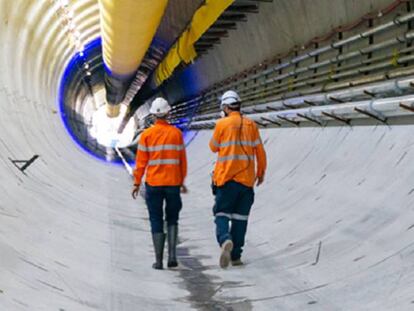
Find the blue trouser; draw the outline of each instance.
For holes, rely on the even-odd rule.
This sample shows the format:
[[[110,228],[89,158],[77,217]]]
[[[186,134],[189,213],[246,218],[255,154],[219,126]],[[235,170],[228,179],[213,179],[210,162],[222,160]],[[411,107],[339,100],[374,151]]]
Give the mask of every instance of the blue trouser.
[[[152,233],[160,233],[164,232],[164,228],[163,224],[164,220],[164,214],[163,210],[164,200],[166,201],[166,205],[165,210],[167,226],[178,225],[179,213],[182,207],[182,203],[180,193],[180,186],[151,186],[146,183],[146,193],[145,198],[148,209],[151,226]]]
[[[234,181],[229,181],[222,186],[218,187],[216,192],[215,203],[213,210],[215,216],[216,232],[217,241],[221,247],[223,242],[229,239],[233,241],[234,246],[231,255],[232,260],[236,260],[240,258],[242,253],[242,248],[244,245],[249,213],[254,201],[254,192],[252,187],[248,187]],[[231,220],[231,229],[229,223]]]

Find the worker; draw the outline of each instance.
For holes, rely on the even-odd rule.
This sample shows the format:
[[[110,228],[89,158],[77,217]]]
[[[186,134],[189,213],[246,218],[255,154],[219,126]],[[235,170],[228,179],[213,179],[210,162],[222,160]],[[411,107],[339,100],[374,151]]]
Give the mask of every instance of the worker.
[[[136,168],[134,172],[135,183],[132,192],[132,196],[135,200],[141,186],[141,180],[146,170],[145,191],[145,199],[149,214],[151,229],[156,261],[153,265],[153,269],[163,269],[163,253],[166,235],[164,231],[164,215],[163,206],[165,201],[165,211],[167,226],[168,254],[168,262],[167,267],[172,268],[178,266],[176,255],[176,248],[177,242],[179,213],[182,207],[180,189],[184,194],[187,190],[184,184],[184,180],[187,172],[187,164],[185,147],[181,131],[167,122],[167,118],[171,109],[167,101],[163,98],[157,98],[152,102],[150,113],[155,116],[156,120],[154,125],[146,130],[141,134],[138,146],[136,158]]]
[[[213,185],[215,196],[215,204],[213,210],[215,218],[217,240],[221,248],[219,263],[222,268],[227,268],[231,261],[233,266],[242,265],[241,257],[244,244],[250,210],[254,201],[254,183],[257,182],[257,186],[263,183],[266,169],[266,155],[256,123],[241,114],[241,101],[239,96],[235,91],[229,90],[222,95],[220,104],[223,114],[223,118],[217,121],[212,138],[209,144],[211,150],[218,155],[213,174]],[[255,172],[255,159],[257,163],[257,172]]]

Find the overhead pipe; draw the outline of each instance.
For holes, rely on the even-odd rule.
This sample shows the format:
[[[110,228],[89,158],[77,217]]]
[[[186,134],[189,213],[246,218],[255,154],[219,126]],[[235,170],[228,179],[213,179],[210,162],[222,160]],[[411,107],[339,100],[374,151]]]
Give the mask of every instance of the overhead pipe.
[[[266,87],[271,84],[287,78],[291,77],[313,70],[353,59],[359,56],[367,55],[369,53],[374,53],[398,44],[411,42],[414,38],[414,31],[410,31],[404,34],[377,44],[375,44],[347,53],[339,55],[323,61],[312,64],[308,66],[295,69],[282,75],[278,75],[277,77],[267,79],[263,82],[239,89],[240,94],[247,93],[253,95],[254,93],[258,93],[261,91],[250,92],[248,91],[256,89],[259,87]],[[357,64],[353,64],[341,67],[339,71],[345,71],[345,69],[359,67],[366,63],[372,63],[376,60],[372,58],[371,59],[365,60]],[[330,75],[330,79],[336,79],[341,78],[346,75],[359,73],[357,69],[356,71],[351,71],[347,73],[339,74],[339,73]],[[286,86],[293,88],[297,87],[296,83],[285,82],[283,85],[277,87]],[[319,75],[315,75],[311,77],[305,77],[301,79],[296,79],[295,82],[313,79]],[[313,80],[302,85],[313,84],[324,81]],[[380,59],[386,59],[394,56],[394,51],[391,55],[381,56]],[[367,67],[363,70],[372,70],[377,68],[371,67]],[[320,72],[319,76],[330,73],[329,69],[322,74]],[[412,51],[412,47],[408,49],[408,52]],[[404,53],[404,51],[397,51],[399,52]],[[386,64],[391,65],[388,61]]]
[[[270,102],[252,107],[247,107],[242,110],[244,114],[249,114],[249,118],[253,116],[267,116],[268,111],[276,111],[282,114],[291,111],[295,111],[299,113],[308,111],[311,108],[297,109],[292,109],[280,111],[284,106],[297,107],[299,108],[307,102],[313,103],[315,105],[321,105],[316,107],[311,107],[315,109],[319,107],[337,106],[340,104],[328,105],[333,102],[333,98],[338,99],[344,102],[350,103],[354,100],[361,100],[363,96],[367,96],[366,92],[380,96],[392,92],[397,94],[410,91],[410,90],[414,89],[414,76],[410,76],[410,77],[385,81],[368,85],[355,87],[328,93],[322,93],[298,97]],[[206,122],[210,123],[215,119],[219,118],[219,113],[211,113],[211,114],[195,117],[192,125],[202,124]],[[263,113],[257,113],[257,111],[263,109]],[[203,118],[202,121],[199,119]]]
[[[235,0],[205,0],[204,4],[196,11],[187,29],[182,33],[180,37],[171,48],[164,60],[160,63],[148,80],[147,88],[151,89],[152,91],[156,89],[167,79],[171,76],[176,68],[183,62],[188,64],[196,58],[197,54],[194,45],[201,37],[214,23],[221,15]]]
[[[120,109],[120,104],[124,98],[129,86],[155,34],[165,10],[168,0],[99,0],[102,39],[103,57],[105,68],[106,106],[106,112],[109,117],[118,117]]]
[[[334,77],[338,79],[338,75],[331,75],[331,77],[326,78],[326,74],[331,74],[331,70],[324,70],[310,76],[305,77],[301,77],[294,80],[292,85],[289,81],[278,84],[278,87],[271,88],[270,90],[275,90],[282,91],[286,89],[285,87],[289,85],[294,88],[304,85],[311,85],[324,82],[328,79],[332,80]],[[392,54],[385,54],[378,57],[371,58],[363,60],[360,62],[347,65],[341,67],[334,70],[338,73],[338,74],[348,69],[359,68],[364,65],[376,63],[379,61],[388,59],[393,58],[394,51]],[[398,54],[400,55],[413,52],[414,51],[414,47],[409,47],[409,48],[398,50]],[[249,92],[248,95],[254,95],[259,92]],[[247,89],[243,89],[244,92]],[[260,85],[255,87],[260,87]],[[376,50],[376,52],[380,50]],[[306,82],[305,84],[302,82]],[[269,89],[266,90],[269,91]]]
[[[308,86],[313,84],[324,83],[323,86],[314,87],[300,92],[311,93],[334,88],[345,87],[351,86],[357,84],[359,80],[357,80],[353,83],[347,82],[343,85],[336,83],[331,86],[326,84],[326,82],[341,78],[349,77],[380,69],[385,69],[389,67],[393,67],[413,61],[414,57],[412,55],[402,56],[400,54],[409,53],[414,50],[414,48],[412,47],[399,51],[399,56],[394,59],[395,63],[389,60],[393,55],[387,55],[379,57],[376,59],[370,59],[366,60],[346,66],[341,67],[341,70],[335,70],[339,72],[328,76],[324,75],[316,80],[315,75],[300,79],[301,82],[291,84],[287,83],[280,84],[275,87],[268,88],[264,91],[262,90],[250,92],[243,97],[246,104],[249,102],[255,102],[255,100],[261,98],[288,92],[292,89],[304,86]],[[198,112],[206,112],[217,109],[213,102],[213,105],[203,106]],[[185,110],[196,104],[194,103],[186,107],[182,107],[174,110],[177,114],[180,110]],[[375,63],[375,60],[386,60],[382,62]],[[368,66],[360,67],[368,63],[372,64]],[[244,89],[237,90],[242,94]],[[350,70],[345,70],[349,68],[357,68]],[[255,86],[257,89],[261,85]],[[386,74],[383,78],[386,79]]]
[[[165,58],[156,69],[153,78],[156,87],[160,86],[163,82],[170,77],[176,68],[181,62],[185,62],[187,64],[193,61],[197,54],[195,50],[194,45],[201,37],[216,21],[222,14],[235,0],[205,0],[204,5],[199,8],[195,13],[188,28],[184,31],[180,37],[170,50]]]
[[[131,106],[136,109],[157,92],[162,83],[171,76],[176,68],[183,62],[187,64],[193,61],[197,55],[194,45],[200,38],[220,16],[235,0],[205,0],[203,5],[195,12],[189,25],[173,45],[164,59],[147,79],[139,91],[135,96],[131,102]],[[134,112],[132,109],[124,118],[118,130],[120,134]]]
[[[403,83],[400,88],[408,88],[410,85],[404,85],[404,81],[407,79],[411,82],[411,78],[406,78],[395,80],[394,78],[412,75],[414,72],[414,67],[408,67],[406,68],[374,75],[375,76],[365,76],[362,78],[355,80],[341,83],[337,83],[335,88],[331,87],[331,92],[327,93],[327,97],[343,99],[343,94],[348,93],[348,90],[357,90],[359,96],[373,94],[377,94],[377,84],[381,90],[382,85],[388,85],[392,88],[390,91],[396,87],[395,82],[397,81],[397,86]],[[244,106],[243,111],[246,113],[253,113],[255,109],[276,109],[280,110],[287,106],[294,105],[298,102],[302,105],[307,105],[318,104],[318,98],[323,98],[325,93],[320,93],[324,91],[329,91],[328,86],[324,85],[312,89],[307,92],[309,95],[304,94],[305,92],[298,96],[294,96],[289,98],[282,98],[272,102],[281,104],[272,107],[267,104],[257,104],[253,106]],[[210,118],[210,116],[216,117],[219,113],[214,112],[210,113],[206,113],[194,117],[195,120],[199,120],[203,118]],[[388,79],[387,77],[392,80],[361,86],[355,86]],[[174,113],[175,118],[186,114],[186,110],[182,112]],[[334,90],[342,87],[347,87],[347,90],[334,91]],[[210,110],[217,110],[217,105],[214,105],[214,107],[210,107]]]
[[[323,125],[321,122],[325,122],[333,120],[342,121],[346,123],[356,119],[365,119],[372,118],[385,124],[390,117],[413,116],[414,104],[414,95],[406,95],[397,97],[366,100],[355,102],[299,109],[290,110],[279,112],[270,112],[251,115],[248,118],[265,126],[270,125],[275,122],[279,124],[286,124],[293,123],[298,126],[301,122],[310,122],[309,118],[316,120]],[[211,128],[215,124],[210,121],[202,121],[191,124],[190,129],[196,129]],[[409,107],[410,109],[404,108]]]
[[[303,61],[344,46],[379,33],[391,28],[408,22],[414,19],[414,12],[397,17],[391,21],[350,37],[333,43],[309,52],[307,52],[288,61],[277,65],[278,66],[273,67],[252,75],[240,80],[228,83],[224,86],[219,87],[208,91],[207,93],[202,96],[205,98],[210,98],[204,102],[208,103],[215,100],[215,93],[224,91],[226,89],[231,88],[235,88],[240,85],[245,84],[249,82],[278,71],[297,64]],[[188,101],[175,106],[177,108],[187,105]],[[410,41],[412,38],[412,34],[410,34]],[[198,99],[197,97],[194,101]]]
[[[355,35],[345,39],[335,42],[331,44],[306,53],[298,56],[284,63],[278,65],[272,68],[266,70],[260,73],[246,78],[242,80],[231,83],[230,82],[230,86],[220,87],[219,90],[224,90],[224,89],[233,85],[234,84],[239,85],[258,78],[261,76],[267,75],[273,72],[277,72],[290,66],[296,65],[297,64],[308,59],[339,48],[351,43],[355,43],[361,39],[368,38],[373,35],[384,31],[389,29],[394,26],[398,26],[404,23],[406,23],[414,19],[414,12],[396,18],[391,21]],[[412,40],[412,33],[409,39]],[[214,90],[216,93],[218,90]]]
[[[261,92],[248,93],[248,96],[244,98],[248,101],[253,101],[264,96],[267,97],[271,95],[276,95],[282,93],[287,92],[291,89],[294,89],[299,87],[308,86],[311,84],[325,83],[328,81],[333,81],[337,79],[349,78],[355,76],[381,69],[385,69],[389,67],[393,67],[414,61],[414,55],[407,55],[399,58],[395,60],[397,64],[394,64],[388,60],[382,61],[384,62],[375,63],[371,60],[372,65],[361,67],[361,66],[370,61],[362,61],[351,67],[356,67],[356,69],[348,70],[342,70],[338,73],[327,76],[322,77],[318,79],[314,79],[292,84],[287,86],[271,88]],[[327,85],[326,88],[330,88]],[[308,78],[312,79],[312,77]]]

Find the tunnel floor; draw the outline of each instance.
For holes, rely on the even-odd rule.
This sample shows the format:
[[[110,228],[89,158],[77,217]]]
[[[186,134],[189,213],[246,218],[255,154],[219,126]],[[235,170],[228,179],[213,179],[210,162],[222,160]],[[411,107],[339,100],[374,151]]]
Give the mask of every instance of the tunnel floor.
[[[181,214],[178,253],[180,265],[178,269],[158,271],[151,269],[153,254],[146,208],[142,197],[135,201],[130,198],[131,180],[124,168],[107,166],[82,154],[83,162],[88,164],[86,171],[69,170],[53,175],[48,159],[41,155],[24,177],[17,174],[11,163],[2,166],[2,175],[13,174],[16,182],[2,188],[0,239],[1,262],[0,269],[0,305],[2,310],[398,310],[411,310],[414,306],[414,227],[413,214],[414,172],[411,165],[414,155],[413,126],[368,126],[348,128],[291,128],[261,131],[270,167],[263,186],[256,188],[255,204],[251,213],[244,256],[245,266],[220,269],[218,265],[219,249],[215,241],[212,211],[213,199],[209,187],[209,174],[213,167],[214,157],[208,149],[209,131],[200,132],[188,148],[189,174],[187,182],[189,193],[183,196],[184,207]],[[84,178],[81,183],[70,182],[74,179]]]

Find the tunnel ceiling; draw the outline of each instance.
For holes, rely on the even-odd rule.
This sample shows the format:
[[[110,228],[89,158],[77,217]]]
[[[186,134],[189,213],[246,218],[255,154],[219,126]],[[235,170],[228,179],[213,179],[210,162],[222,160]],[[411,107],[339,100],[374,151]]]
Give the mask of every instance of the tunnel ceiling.
[[[372,0],[368,1],[323,0],[313,1],[288,0],[274,1],[259,1],[237,0],[231,6],[196,44],[197,57],[192,64],[179,67],[168,81],[149,95],[163,94],[174,104],[193,98],[208,93],[206,104],[197,114],[215,112],[208,107],[220,95],[225,85],[289,60],[294,57],[341,39],[392,20],[398,14],[407,14],[411,4],[407,1]],[[1,33],[3,43],[1,56],[5,65],[1,70],[10,78],[2,82],[6,88],[33,101],[44,103],[53,114],[61,110],[63,117],[69,116],[68,127],[91,148],[96,148],[102,156],[109,151],[100,146],[78,125],[91,123],[85,118],[85,102],[101,105],[100,98],[89,99],[102,87],[102,60],[98,49],[88,54],[86,48],[100,45],[99,9],[97,0],[73,1],[58,0],[42,1],[20,1],[0,0],[0,15],[5,31]],[[142,88],[148,77],[188,25],[195,12],[205,1],[169,1],[160,25],[126,97],[126,103],[132,101],[136,92]],[[334,28],[343,25],[351,25],[369,12],[375,12],[371,19],[327,39],[301,49],[311,38],[321,38],[331,33]],[[75,82],[67,80],[72,89],[62,94],[62,83],[69,64],[73,63],[74,57],[80,57],[70,76]],[[250,105],[261,105],[260,98],[279,99],[271,94],[263,97],[259,92],[258,100],[249,100]],[[280,94],[284,96],[292,90],[287,76],[287,89]],[[139,127],[141,114],[136,114],[133,118]],[[174,116],[178,122],[181,117],[189,118],[188,114]],[[375,37],[375,43],[391,37]],[[382,10],[386,13],[383,17],[374,15]],[[283,75],[287,72],[282,69],[276,75]],[[401,42],[409,48],[411,41]],[[403,27],[399,27],[400,32],[394,35],[403,34]],[[133,155],[133,150],[125,150],[129,155]],[[411,22],[403,24],[411,27]],[[142,99],[137,105],[143,105]],[[58,103],[63,98],[64,103]]]

